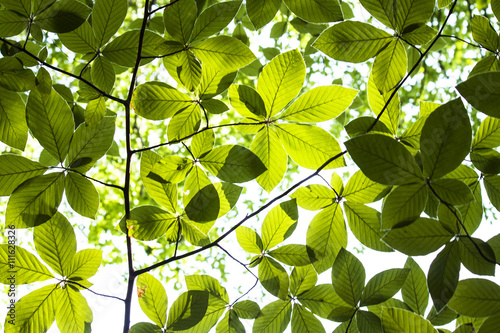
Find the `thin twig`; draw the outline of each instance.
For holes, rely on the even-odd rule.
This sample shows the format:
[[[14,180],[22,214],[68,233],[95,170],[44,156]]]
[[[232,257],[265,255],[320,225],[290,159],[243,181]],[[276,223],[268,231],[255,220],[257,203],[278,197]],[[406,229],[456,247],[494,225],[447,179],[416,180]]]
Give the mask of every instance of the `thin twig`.
[[[246,265],[237,259],[233,256],[219,244],[217,244],[217,248],[218,247],[223,251],[232,259],[238,263],[242,266],[256,279],[254,285],[242,295],[235,300],[231,305],[232,306],[242,298],[245,296],[257,286],[259,279]]]
[[[395,96],[399,90],[412,74],[418,67],[422,61],[424,57],[428,54],[434,45],[441,36],[446,25],[453,12],[458,0],[455,0],[452,5],[446,18],[438,33],[427,49],[424,51],[415,64],[411,69],[405,76],[396,86],[389,97],[388,101],[385,104],[383,108],[375,120],[369,128],[368,127],[367,133],[371,131],[375,126],[382,116],[387,109],[390,103]]]
[[[171,6],[175,4],[177,2],[181,0],[175,0],[166,5],[161,6],[157,8],[156,9],[151,11],[148,16],[154,14],[156,12]]]
[[[79,283],[74,281],[68,280],[67,283],[76,285],[98,296],[107,297],[105,298],[110,298],[122,301],[123,302],[125,302],[125,299],[120,298],[120,297],[109,295],[99,293],[94,291],[89,288],[84,286]]]
[[[181,225],[178,217],[177,219],[178,229],[176,240],[175,248],[174,253],[174,257],[177,256],[178,246],[180,240],[181,234]]]
[[[10,46],[15,48],[20,51],[26,54],[37,61],[42,65],[65,75],[69,76],[82,82],[86,84],[101,94],[101,95],[106,97],[123,105],[125,102],[124,100],[109,94],[100,89],[89,81],[78,75],[74,74],[55,66],[50,64],[45,61],[43,61],[36,56],[30,52],[18,46],[4,38],[0,36],[0,41],[1,41]]]
[[[479,48],[484,48],[481,45],[472,43],[457,36],[451,35],[446,35],[444,34],[440,36],[443,37],[448,38],[452,38],[460,41],[474,47]],[[495,51],[492,51],[488,49],[489,51],[493,52]]]
[[[429,183],[429,187],[432,192],[439,200],[442,203],[449,209],[456,218],[463,230],[466,235],[466,236],[472,243],[475,247],[479,253],[487,262],[500,265],[500,264],[495,261],[492,260],[485,255],[479,246],[473,239],[467,230],[463,222],[452,205],[441,198],[432,187]]]
[[[76,173],[92,181],[100,184],[105,186],[115,188],[120,190],[123,191],[123,187],[118,185],[113,184],[104,182],[100,180],[93,178],[84,174],[83,173],[73,169],[64,167],[54,166],[53,167],[49,167],[49,169],[62,169],[66,171]]]
[[[315,177],[331,163],[346,154],[348,151],[344,151],[330,158],[318,168],[315,172],[301,180],[289,188],[279,195],[270,200],[255,211],[245,217],[214,241],[204,246],[184,254],[166,259],[147,267],[135,271],[134,274],[137,275],[143,274],[157,268],[165,265],[171,262],[186,258],[194,255],[216,246],[224,239],[236,230],[240,226],[252,218],[256,216],[279,200],[283,198],[300,186],[304,183]]]

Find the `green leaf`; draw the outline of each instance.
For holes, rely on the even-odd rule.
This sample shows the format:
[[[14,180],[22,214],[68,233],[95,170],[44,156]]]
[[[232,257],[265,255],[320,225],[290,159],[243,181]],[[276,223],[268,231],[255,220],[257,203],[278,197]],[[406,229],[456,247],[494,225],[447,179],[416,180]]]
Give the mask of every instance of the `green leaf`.
[[[488,243],[476,238],[469,239],[464,237],[458,242],[460,253],[460,259],[463,265],[470,271],[478,275],[487,275],[494,276],[495,274],[496,261],[495,254],[493,250]]]
[[[393,308],[388,308],[384,307],[382,310],[382,325],[385,333],[399,333],[403,332],[408,333],[438,333],[431,323],[419,315],[403,309]]]
[[[92,322],[93,318],[92,311],[83,295],[79,291],[75,291],[73,288],[67,287],[63,289],[57,289],[53,296],[57,299],[55,315],[57,325],[60,331],[65,332],[84,333],[87,331],[86,326]]]
[[[421,181],[421,183],[398,186],[387,196],[382,208],[382,229],[390,229],[407,225],[413,222],[419,218],[425,207],[428,196],[428,189],[425,183]]]
[[[346,21],[334,25],[323,32],[312,46],[321,51],[330,57],[336,60],[358,63],[364,62],[369,59],[377,55],[393,38],[390,34],[371,25],[366,23],[351,21]]]
[[[140,306],[142,310],[148,317],[150,319],[160,327],[164,327],[166,323],[167,319],[168,298],[164,288],[160,282],[150,274],[146,273],[139,276],[137,280],[137,294]]]
[[[64,173],[52,173],[45,175],[37,176],[26,181],[13,192],[7,205],[5,220],[6,225],[13,225],[17,228],[26,228],[40,225],[48,221],[56,212],[61,201],[64,188]]]
[[[15,36],[21,33],[28,25],[28,19],[20,15],[16,12],[9,10],[0,10],[0,37],[10,37]]]
[[[351,230],[355,237],[364,245],[374,250],[386,252],[392,252],[393,250],[380,240],[386,233],[381,231],[380,214],[378,211],[370,207],[357,203],[348,201],[344,203],[344,208],[348,223]]]
[[[463,221],[465,227],[469,233],[473,233],[480,225],[482,221],[483,211],[483,205],[480,182],[476,182],[470,187],[473,192],[475,200],[467,205],[463,206],[459,206],[458,208],[462,215]],[[465,234],[465,230],[461,230],[461,235]]]
[[[423,24],[413,30],[412,27],[408,27],[412,29],[412,30],[404,33],[403,36],[404,40],[413,45],[424,45],[428,43],[437,33],[435,29],[428,26],[428,25]]]
[[[14,190],[25,181],[29,179],[43,174],[48,169],[44,165],[21,156],[5,154],[0,156],[0,196],[6,196],[11,195]]]
[[[405,49],[401,41],[397,40],[394,40],[387,45],[377,56],[373,65],[372,73],[374,82],[379,91],[383,93],[393,90],[403,78],[407,71],[407,58]]]
[[[459,180],[455,179],[437,179],[439,180],[434,180],[429,184],[435,195],[441,200],[449,204],[456,205],[464,205],[469,203],[474,200],[473,194],[470,188],[463,182]]]
[[[0,244],[0,283],[8,285],[12,284],[17,285],[32,283],[38,281],[43,281],[54,278],[53,274],[41,263],[37,257],[21,247],[11,244]]]
[[[104,97],[100,97],[98,98],[90,101],[87,105],[85,112],[85,123],[90,126],[98,123],[104,118],[106,111],[106,104],[105,99]]]
[[[423,128],[420,140],[420,144],[424,176],[436,179],[441,177],[457,168],[468,154],[470,150],[472,132],[469,118],[467,112],[460,99],[456,99],[439,107],[429,115]]]
[[[177,156],[168,156],[160,160],[154,164],[152,170],[147,176],[147,177],[151,178],[156,181],[163,183],[167,182],[174,183],[178,183],[185,179],[193,167],[193,163],[190,159]]]
[[[291,294],[295,296],[300,295],[305,292],[311,289],[316,285],[318,278],[317,274],[314,269],[312,265],[307,265],[305,266],[294,267],[291,274],[290,279],[290,290]]]
[[[68,278],[73,279],[79,281],[87,279],[95,275],[97,271],[101,264],[102,256],[102,251],[94,249],[85,249],[76,253],[73,257],[69,266],[66,271]]]
[[[18,59],[11,57],[4,57],[0,59],[0,87],[4,88],[8,90],[17,91],[26,91],[35,88],[36,84],[35,76],[32,70],[28,69],[24,69],[23,65]]]
[[[379,304],[393,297],[403,286],[409,273],[409,269],[388,269],[377,274],[368,281],[361,297],[360,306],[364,306],[376,304]]]
[[[191,221],[196,222],[205,223],[214,221],[218,218],[220,211],[221,201],[218,193],[214,185],[210,181],[203,171],[199,166],[194,166],[194,170],[187,177],[184,187],[184,191],[189,193],[189,195],[184,194],[183,199],[186,214]]]
[[[151,323],[141,322],[142,323],[137,323],[133,325],[130,329],[129,333],[161,333],[163,332],[162,328],[158,326]]]
[[[379,89],[375,83],[374,76],[370,75],[368,82],[368,101],[371,108],[375,115],[379,116],[382,111],[384,111],[380,117],[380,121],[386,125],[390,129],[393,134],[397,133],[399,126],[399,120],[401,108],[400,105],[399,95],[400,94],[396,93],[389,103],[389,99],[393,92],[389,91],[382,94]],[[386,108],[386,104],[388,105]]]
[[[189,136],[196,132],[199,128],[201,123],[201,113],[199,108],[196,104],[192,104],[184,109],[180,110],[175,114],[173,116],[169,123],[167,133],[168,138],[172,141],[181,139]]]
[[[354,307],[357,305],[361,298],[365,280],[365,270],[362,264],[354,255],[342,248],[339,252],[332,267],[332,284],[336,292],[345,302]]]
[[[475,150],[470,153],[470,158],[475,167],[484,173],[489,174],[496,174],[500,173],[500,153],[493,149],[478,149],[480,150]]]
[[[491,8],[496,18],[500,17],[500,2],[497,0],[492,0],[491,3]]]
[[[272,117],[279,113],[291,100],[295,98],[300,91],[304,82],[306,69],[304,61],[299,51],[296,49],[277,55],[271,62],[264,67],[259,77],[257,84],[257,91],[262,97],[266,107],[267,117]]]
[[[111,92],[113,88],[115,81],[115,71],[113,66],[111,62],[102,56],[98,56],[92,63],[91,72],[92,81],[94,82],[97,87],[107,93]]]
[[[306,236],[306,245],[313,265],[318,273],[321,273],[332,267],[338,252],[347,246],[347,233],[342,211],[339,204],[336,203],[324,209],[314,217],[309,225]]]
[[[21,97],[18,93],[7,90],[0,87],[0,141],[14,148],[22,150],[25,148],[28,136],[28,128],[25,115],[25,109],[26,107]]]
[[[488,72],[475,75],[466,80],[455,87],[463,97],[476,109],[483,112],[488,115],[493,117],[500,118],[500,109],[497,102],[500,94],[500,92],[495,88],[500,80],[500,72]]]
[[[218,280],[208,275],[190,275],[185,277],[186,279],[186,283],[188,290],[205,290],[209,292],[211,296],[216,298],[226,304],[230,303],[229,302],[229,298],[225,288],[221,286]]]
[[[128,235],[136,239],[143,240],[153,240],[159,238],[177,225],[176,218],[173,214],[158,207],[145,205],[147,206],[138,206],[131,210],[129,219],[125,221],[125,217],[123,218],[121,223],[125,223],[128,230]]]
[[[218,324],[216,328],[216,333],[245,333],[245,329],[243,325],[239,319],[238,316],[235,311],[230,310],[226,312],[224,317]]]
[[[253,326],[252,333],[283,333],[288,325],[289,324],[292,310],[292,306],[290,301],[278,300],[267,305],[261,309],[261,313],[259,315],[256,319]]]
[[[452,0],[439,0],[437,1],[438,3],[438,8],[441,9],[449,5],[454,1]],[[495,2],[495,0],[491,1],[494,2]]]
[[[206,155],[199,159],[203,167],[222,180],[233,183],[241,183],[249,181],[256,178],[261,174],[266,171],[266,167],[254,153],[244,147],[236,145],[223,145],[215,148]]]
[[[363,204],[372,202],[377,201],[386,195],[387,192],[390,188],[384,185],[382,185],[371,180],[363,174],[361,170],[357,170],[351,177],[347,183],[345,188],[343,192],[342,191],[342,196],[350,202],[362,203]]]
[[[246,3],[246,8],[249,18],[256,30],[262,28],[274,18],[281,4],[281,0],[248,0]]]
[[[499,39],[498,34],[491,25],[489,19],[483,16],[475,15],[474,16],[471,21],[472,34],[474,41],[480,44],[484,47],[492,52],[496,52],[499,47]]]
[[[356,320],[357,326],[360,332],[375,333],[383,332],[380,318],[371,312],[359,310],[356,314]]]
[[[423,178],[422,171],[409,151],[400,143],[393,139],[383,134],[366,134],[368,135],[358,136],[349,140],[345,144],[350,155],[366,176],[372,180],[381,184],[394,185],[406,184],[416,182],[421,182]]]
[[[213,129],[208,129],[194,136],[191,142],[191,150],[194,156],[198,158],[204,155],[209,152],[214,147],[215,137]]]
[[[313,184],[298,188],[290,197],[296,199],[298,205],[302,208],[313,211],[322,209],[329,206],[335,202],[337,198],[336,194],[331,189],[327,187],[322,185]]]
[[[262,245],[264,250],[270,249],[279,244],[289,237],[294,230],[296,226],[298,218],[298,212],[297,205],[295,200],[290,200],[281,203],[273,208],[266,216],[262,225]]]
[[[291,322],[291,326],[292,332],[303,333],[316,332],[320,333],[325,331],[325,330],[321,322],[310,312],[305,309],[299,304],[295,304],[293,307],[293,312]]]
[[[227,26],[232,21],[241,5],[241,0],[236,1],[229,1],[221,3],[217,3],[207,8],[200,14],[195,23],[190,39],[192,41],[200,40],[211,36],[219,32]]]
[[[76,237],[72,226],[64,215],[58,213],[46,223],[34,229],[34,241],[37,252],[44,261],[61,276],[66,276],[68,271],[68,267],[72,259],[76,252],[77,245],[76,241]]]
[[[192,52],[188,50],[183,50],[182,52],[178,52],[168,57],[163,57],[163,62],[169,73],[173,78],[184,86],[187,90],[192,91],[199,85],[201,77],[201,73],[202,69],[201,64]]]
[[[192,222],[187,219],[181,219],[181,223],[180,226],[182,231],[182,235],[186,238],[187,241],[192,244],[198,246],[204,246],[211,242],[206,233],[202,231]],[[171,241],[177,241],[178,237],[177,238],[177,233],[173,234],[172,232],[172,236],[167,238]]]
[[[496,209],[500,211],[500,176],[496,175],[491,175],[493,176],[485,176],[484,179],[483,183],[489,198],[492,204]]]
[[[176,300],[175,300],[170,309],[166,329],[174,331],[185,330],[194,326],[202,320],[207,310],[209,297],[209,293],[206,291],[191,290],[181,294]]]
[[[28,128],[29,127],[34,136],[45,149],[50,152],[52,156],[58,159],[61,163],[67,155],[74,129],[74,124],[73,115],[66,101],[53,89],[48,95],[40,93],[38,89],[35,89],[30,92],[26,107]]]
[[[427,307],[429,298],[429,293],[427,287],[426,277],[425,274],[418,264],[409,256],[405,264],[405,268],[409,269],[409,273],[405,282],[402,287],[402,297],[404,301],[414,312],[423,316]]]
[[[266,168],[267,170],[257,177],[257,181],[267,192],[271,192],[282,180],[287,168],[288,157],[277,135],[275,130],[266,126],[266,127],[257,134],[252,142],[250,150],[259,158]]]
[[[460,259],[459,248],[457,242],[452,242],[447,244],[443,250],[439,253],[433,261],[429,269],[428,276],[428,288],[434,304],[434,306],[438,312],[444,307],[453,296],[458,283],[460,270]]]
[[[109,40],[118,30],[126,17],[128,4],[126,0],[96,0],[93,8],[92,19],[92,26],[96,37],[97,45],[100,47],[106,44]]]
[[[245,301],[240,301],[234,304],[233,307],[234,312],[238,315],[238,317],[245,319],[253,319],[257,317],[259,315],[260,311],[259,305],[256,302],[248,300],[243,300]]]
[[[202,61],[204,65],[223,68],[228,72],[232,72],[247,65],[256,59],[256,57],[248,47],[236,38],[223,35],[206,39],[198,43],[191,45],[190,50]]]
[[[208,66],[204,66],[202,69],[202,74],[201,78],[200,85],[197,90],[199,97],[203,100],[207,100],[220,94],[226,90],[233,82],[236,76],[237,72],[227,73],[226,71],[219,68],[215,68]]]
[[[470,71],[469,77],[471,77],[480,73],[488,72],[493,71],[498,71],[500,68],[500,63],[498,59],[497,60],[495,55],[490,55],[483,58],[478,62],[476,64],[471,72]]]
[[[331,134],[319,127],[310,125],[300,124],[280,124],[275,127],[283,145],[290,156],[296,163],[305,168],[312,169],[316,169],[323,165],[328,160],[337,157],[336,159],[328,164],[325,169],[335,168],[345,166],[344,158],[340,155],[342,151],[336,139]]]
[[[93,219],[95,219],[99,206],[99,194],[91,181],[76,173],[71,172],[67,174],[65,181],[65,191],[68,202],[73,209],[81,215]]]
[[[267,116],[266,107],[262,98],[258,92],[250,86],[244,85],[231,85],[229,89],[229,96],[232,107],[242,116],[248,118],[254,118],[263,119]]]
[[[138,43],[140,35],[140,30],[130,30],[119,36],[103,48],[102,55],[112,62],[121,66],[130,67],[135,67],[138,50]],[[144,35],[142,53],[142,57],[155,57],[160,54],[156,51],[157,47],[165,41],[162,37],[152,31],[146,30]],[[153,59],[142,59],[141,65],[151,61]]]
[[[31,0],[1,0],[0,3],[3,6],[7,9],[14,11],[28,18],[32,11],[31,8]]]
[[[5,324],[5,333],[26,332],[47,332],[51,326],[55,319],[54,312],[57,306],[55,298],[58,290],[56,285],[51,284],[33,291],[21,298],[15,305],[15,318],[6,319]]]
[[[472,144],[473,149],[491,148],[495,148],[500,146],[500,119],[491,117],[486,117],[481,123],[474,137]]]
[[[298,300],[315,314],[326,319],[338,321],[348,321],[354,313],[356,309],[349,305],[338,296],[333,287],[332,284],[322,284],[314,286],[314,287],[298,296]]]
[[[342,11],[338,1],[319,0],[310,1],[306,0],[285,0],[284,2],[291,11],[296,15],[300,17],[306,21],[316,23],[323,23],[334,22],[343,20]]]
[[[454,234],[446,229],[436,220],[425,218],[420,218],[408,226],[401,228],[392,229],[383,237],[383,241],[393,248],[407,255],[411,256],[426,255],[437,250],[454,236]]]
[[[63,33],[58,35],[60,40],[66,48],[76,53],[80,53],[84,54],[91,53],[95,52],[97,47],[97,42],[92,27],[89,22],[86,21],[76,29],[72,31],[67,33]]]
[[[284,120],[301,122],[314,123],[325,121],[335,118],[348,108],[358,93],[356,90],[335,85],[317,87],[310,90],[303,94],[289,107],[285,111],[279,118]]]
[[[252,229],[243,226],[239,226],[236,230],[236,234],[238,242],[242,248],[246,251],[250,253],[256,254],[260,254],[263,252],[263,248],[262,241],[259,235]]]
[[[269,252],[268,254],[272,257],[287,265],[292,266],[302,266],[309,265],[311,262],[309,256],[307,247],[304,245],[294,244],[285,245],[281,246],[276,249]]]
[[[140,173],[142,181],[149,195],[159,204],[164,207],[169,211],[175,213],[177,209],[177,185],[175,184],[164,181],[159,182],[154,180],[153,178],[147,177],[155,164],[162,159],[161,156],[152,151],[146,151],[142,153],[141,160]]]
[[[80,125],[76,130],[70,145],[68,154],[65,164],[72,169],[81,172],[86,172],[106,153],[111,146],[113,142],[115,127],[115,117],[111,117],[105,116],[103,120],[96,124],[91,126],[84,124]]]
[[[265,289],[270,293],[275,296],[281,299],[286,300],[288,296],[289,284],[289,279],[288,275],[286,271],[278,262],[271,258],[266,256],[262,258],[262,260],[259,264],[258,274],[260,282]]]
[[[183,43],[187,43],[191,36],[197,15],[197,11],[196,2],[193,0],[182,0],[184,1],[179,1],[165,8],[163,16],[166,30],[171,37],[176,40]]]
[[[82,2],[75,0],[61,0],[56,2],[47,9],[36,16],[34,21],[41,28],[50,32],[61,33],[65,33],[74,30],[84,23],[91,12],[91,9]]]
[[[169,118],[173,116],[178,112],[192,105],[192,99],[187,95],[168,85],[158,82],[149,82],[139,86],[135,89],[131,103],[135,113],[149,120],[161,120]]]
[[[449,306],[460,314],[465,316],[476,317],[485,317],[496,314],[500,311],[500,287],[492,281],[483,279],[467,279],[459,282],[452,299],[449,301]]]

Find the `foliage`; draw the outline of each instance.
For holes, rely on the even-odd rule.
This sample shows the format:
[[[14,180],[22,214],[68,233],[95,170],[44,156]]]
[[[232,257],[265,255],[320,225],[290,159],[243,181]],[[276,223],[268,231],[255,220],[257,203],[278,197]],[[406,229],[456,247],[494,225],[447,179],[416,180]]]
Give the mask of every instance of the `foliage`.
[[[87,0],[0,0],[0,138],[4,151],[0,156],[0,193],[5,225],[5,244],[0,244],[0,282],[7,285],[10,305],[4,324],[5,332],[47,332],[52,325],[64,332],[91,332],[94,311],[85,298],[87,290],[125,305],[123,332],[244,332],[251,324],[253,332],[325,332],[324,323],[337,322],[335,332],[450,332],[442,326],[456,320],[456,332],[495,332],[500,320],[500,285],[483,277],[461,278],[462,265],[473,275],[493,276],[500,257],[500,235],[484,240],[472,235],[486,221],[482,212],[500,210],[500,89],[499,37],[500,1],[404,0],[362,0],[358,2],[330,0],[177,0],[167,1]],[[347,248],[350,233],[366,248],[408,257],[404,266],[385,270],[368,278],[361,256]],[[95,292],[89,279],[99,277],[102,264],[126,265],[126,294],[117,296]],[[224,283],[237,272],[228,272],[224,260],[231,260],[256,280],[252,286]],[[150,322],[132,322],[133,298]],[[184,275],[182,292],[164,288],[168,279],[178,280]],[[220,270],[220,280],[198,266],[204,260]],[[78,250],[76,230],[82,230],[90,248]],[[431,263],[426,274],[414,257],[427,255]],[[260,284],[267,296],[257,303],[251,293]],[[14,302],[18,285],[28,285],[30,292]],[[274,47],[258,47],[255,38],[273,40]],[[18,229],[28,229],[33,241],[22,241]],[[304,231],[305,241],[292,237],[297,227]],[[239,246],[247,253],[248,264],[238,257]],[[199,261],[191,267],[183,260],[192,257]],[[225,286],[240,289],[236,298]],[[318,77],[333,84],[317,85]],[[306,211],[316,212],[309,222]],[[126,241],[123,257],[119,244]],[[113,328],[121,325],[111,318]]]

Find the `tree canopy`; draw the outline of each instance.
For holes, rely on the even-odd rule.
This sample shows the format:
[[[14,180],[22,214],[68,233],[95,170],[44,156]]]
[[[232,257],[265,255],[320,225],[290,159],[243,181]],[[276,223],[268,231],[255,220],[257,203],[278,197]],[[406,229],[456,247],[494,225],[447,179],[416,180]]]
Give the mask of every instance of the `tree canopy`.
[[[6,286],[6,315],[2,325],[6,333],[33,332],[85,333],[110,329],[92,324],[96,309],[87,296],[105,297],[124,309],[121,316],[107,319],[115,330],[133,333],[177,332],[260,333],[344,332],[348,333],[497,332],[500,325],[500,286],[493,277],[500,262],[500,233],[483,238],[474,232],[493,222],[500,206],[500,0],[229,0],[0,0],[0,198],[4,235],[0,250],[0,282]],[[406,264],[367,275],[364,251],[375,251],[405,258]],[[105,278],[104,266],[125,268],[123,295],[100,290],[92,284]],[[148,322],[134,320],[139,311]]]

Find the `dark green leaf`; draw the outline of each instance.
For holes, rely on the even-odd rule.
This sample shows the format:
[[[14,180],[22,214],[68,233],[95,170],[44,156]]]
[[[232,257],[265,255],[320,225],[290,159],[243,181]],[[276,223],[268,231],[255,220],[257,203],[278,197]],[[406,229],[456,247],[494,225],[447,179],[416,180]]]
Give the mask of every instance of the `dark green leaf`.
[[[360,306],[364,306],[376,304],[379,304],[393,297],[403,286],[409,273],[409,269],[390,269],[377,274],[368,281],[361,297]]]
[[[158,207],[152,206],[139,206],[131,210],[129,219],[125,221],[124,217],[120,223],[120,224],[124,224],[128,230],[128,235],[131,237],[142,240],[151,240],[156,239],[168,232],[171,229],[177,227],[176,218],[173,214]]]
[[[9,10],[0,10],[0,37],[10,37],[15,36],[21,33],[28,25],[28,19],[20,15],[16,12]]]
[[[470,158],[475,167],[484,173],[489,174],[496,174],[500,173],[500,153],[493,149],[478,149],[480,150],[475,150],[470,153]]]
[[[334,22],[343,20],[342,11],[338,1],[319,0],[312,1],[304,0],[285,0],[287,7],[296,15],[307,21],[317,23],[323,23]]]
[[[308,311],[299,304],[295,304],[293,307],[293,311],[291,323],[291,329],[293,333],[310,333],[315,332],[319,333],[326,332],[322,324],[312,313]]]
[[[248,0],[246,3],[246,9],[251,22],[256,29],[260,29],[272,20],[275,16],[281,4],[281,0]]]
[[[409,256],[405,264],[405,268],[410,270],[407,278],[403,285],[401,292],[404,301],[414,312],[423,316],[427,307],[429,298],[429,293],[427,289],[427,285],[426,278],[425,274],[418,264]]]
[[[260,310],[259,306],[256,302],[248,300],[243,300],[245,301],[240,301],[234,304],[233,307],[234,312],[241,318],[246,319],[253,319],[257,317],[260,312]]]
[[[400,332],[411,333],[438,333],[431,323],[419,315],[406,310],[395,308],[382,308],[382,325],[385,333],[396,333]]]
[[[383,237],[383,241],[395,249],[407,255],[412,256],[425,255],[434,252],[451,239],[455,234],[446,229],[436,220],[425,218],[420,218],[408,226],[401,228],[392,229]]]
[[[135,89],[131,103],[135,113],[147,119],[154,120],[163,120],[171,117],[178,112],[192,105],[192,99],[187,95],[165,84],[158,82],[149,82],[139,86]]]
[[[258,275],[260,282],[265,289],[270,293],[275,296],[283,300],[286,300],[288,296],[289,284],[289,278],[287,273],[285,269],[277,262],[273,259],[266,256],[262,260],[259,265]]]
[[[266,107],[262,98],[257,91],[249,86],[243,85],[232,85],[229,89],[229,96],[232,107],[243,117],[263,119],[267,116]]]
[[[428,196],[428,189],[425,182],[415,184],[403,185],[397,187],[387,196],[382,208],[382,229],[390,229],[407,225],[413,222],[419,218],[425,207]]]
[[[496,314],[500,311],[500,287],[492,281],[483,279],[467,279],[459,282],[452,299],[449,301],[449,306],[460,314],[465,316],[476,317],[484,317]]]
[[[65,191],[68,202],[75,211],[81,215],[93,219],[95,219],[99,206],[99,194],[91,181],[78,174],[71,172],[67,174],[65,182]]]
[[[500,118],[500,107],[498,103],[497,104],[499,92],[496,88],[500,79],[500,72],[488,72],[475,75],[467,80],[459,84],[456,88],[465,99],[475,108],[492,117]]]
[[[355,308],[351,306],[340,298],[335,291],[332,284],[320,284],[303,293],[298,296],[298,300],[315,314],[326,319],[338,321],[348,321],[355,312]]]
[[[84,23],[92,10],[82,2],[75,0],[61,0],[56,2],[46,10],[35,17],[35,22],[43,29],[51,32],[60,33],[65,33],[74,30]]]
[[[460,259],[463,265],[470,271],[478,275],[488,275],[492,276],[495,275],[496,260],[494,251],[488,243],[476,238],[469,239],[464,237],[458,242],[460,253]]]
[[[92,25],[96,38],[97,45],[100,47],[105,45],[113,35],[117,32],[125,18],[128,4],[126,0],[96,0],[93,8],[92,19]]]
[[[241,1],[229,1],[221,3],[217,3],[207,8],[200,14],[195,23],[190,39],[192,41],[200,40],[211,36],[217,33],[226,27],[232,20],[240,7]]]
[[[433,301],[435,308],[439,311],[447,304],[454,294],[458,284],[460,269],[460,256],[458,242],[451,242],[446,245],[433,261],[429,269],[427,282],[429,291]]]
[[[402,144],[391,138],[385,135],[379,134],[366,134],[368,135],[358,136],[350,140],[345,143],[350,155],[366,176],[372,180],[381,184],[394,185],[406,184],[416,182],[421,182],[423,178],[422,171],[411,154]]]
[[[290,278],[290,291],[292,295],[299,295],[309,290],[315,286],[318,279],[317,273],[315,271],[312,265],[305,266],[295,267],[292,271]]]
[[[24,150],[28,136],[28,128],[25,115],[25,109],[26,107],[21,97],[18,93],[4,89],[0,87],[0,141],[16,149]]]
[[[495,53],[499,47],[499,39],[498,34],[491,25],[489,19],[483,16],[475,15],[474,16],[471,21],[472,34],[474,41],[480,44],[487,49]]]
[[[190,38],[195,22],[197,15],[197,11],[196,2],[193,0],[185,0],[179,1],[165,8],[163,16],[166,30],[172,38],[184,44],[186,44]]]
[[[463,182],[459,180],[455,179],[440,179],[436,180],[433,180],[430,184],[431,189],[432,187],[433,192],[440,200],[452,205],[464,205],[469,203],[474,200],[473,194],[470,188]]]
[[[257,156],[249,150],[241,146],[233,145],[225,145],[214,148],[206,155],[201,158],[200,161],[203,167],[222,180],[234,183],[240,183],[249,181],[256,178],[266,170],[266,168]]]
[[[309,265],[311,262],[308,254],[308,250],[305,245],[293,244],[284,245],[276,249],[269,252],[269,255],[274,258],[287,265],[292,266],[302,266]]]

